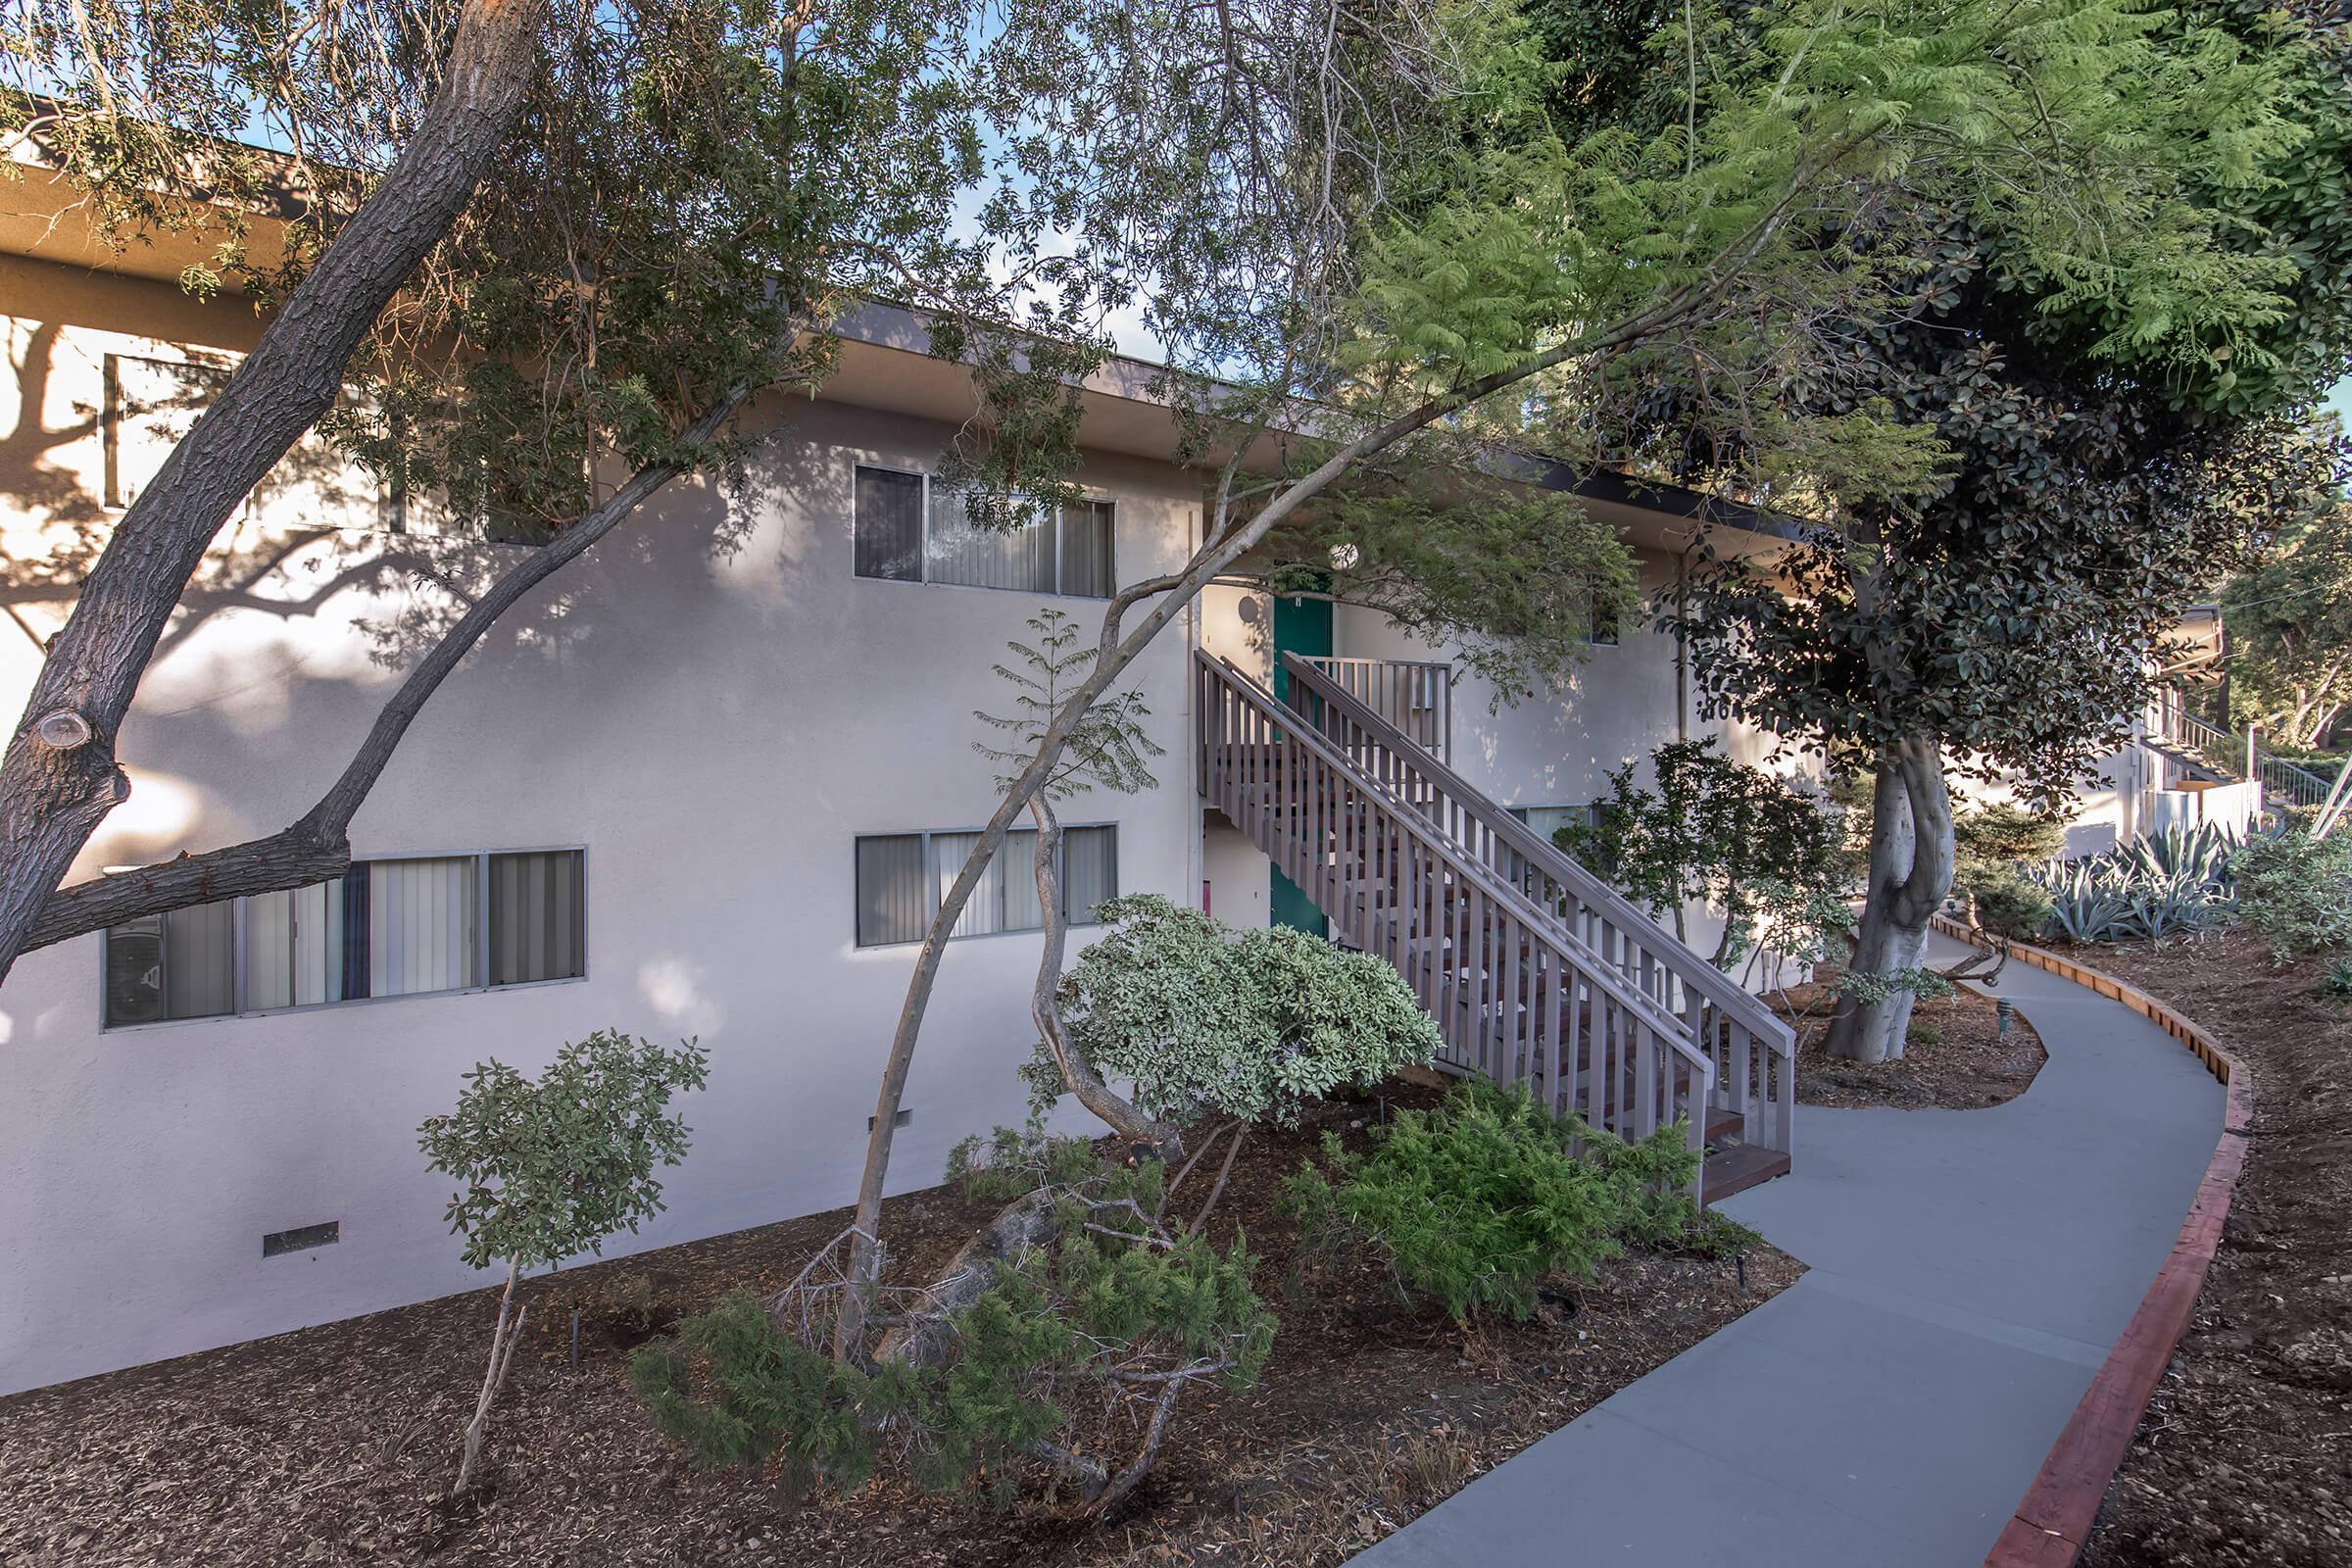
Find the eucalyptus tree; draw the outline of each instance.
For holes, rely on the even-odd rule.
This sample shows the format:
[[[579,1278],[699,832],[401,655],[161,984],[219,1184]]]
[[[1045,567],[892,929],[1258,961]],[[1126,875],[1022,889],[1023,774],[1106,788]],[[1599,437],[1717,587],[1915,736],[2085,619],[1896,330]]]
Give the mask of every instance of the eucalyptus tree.
[[[1112,273],[1060,239],[1074,211],[1090,225],[1118,223],[1117,187],[1074,150],[1103,83],[1070,76],[1070,28],[1090,20],[1049,8],[882,0],[687,0],[576,7],[551,20],[481,0],[465,13],[453,80],[487,80],[475,10],[519,32],[498,66],[518,78],[487,139],[497,157],[469,207],[470,176],[388,246],[376,207],[406,186],[412,161],[450,162],[424,134],[375,175],[449,24],[438,0],[318,0],[311,10],[255,18],[241,5],[102,12],[92,31],[78,3],[58,8],[16,55],[21,79],[53,87],[15,113],[57,156],[103,231],[127,245],[178,226],[217,236],[216,261],[185,280],[198,291],[234,285],[276,307],[262,344],[116,530],[35,692],[0,796],[0,975],[15,953],[187,904],[317,883],[348,867],[348,826],[424,705],[499,616],[686,475],[738,480],[750,439],[737,416],[761,389],[821,381],[841,312],[879,293],[933,311],[934,351],[971,364],[984,400],[963,467],[980,498],[1004,494],[990,475],[1018,468],[1032,494],[1050,494],[1071,462],[1069,382],[1102,356]],[[341,447],[451,520],[534,543],[441,625],[312,809],[275,834],[60,890],[59,877],[124,787],[112,739],[160,629],[231,502],[319,416]],[[312,298],[343,275],[364,263],[377,294],[350,304],[336,344],[320,346]],[[309,201],[280,243],[261,241],[248,210],[289,186]],[[291,381],[304,391],[260,437],[239,389]],[[1107,8],[1091,14],[1107,69],[1141,40]],[[232,471],[203,457],[222,432],[238,432],[246,465]],[[265,153],[220,139],[258,122],[290,152]],[[175,169],[186,185],[217,171],[220,186],[149,198]],[[147,519],[169,508],[176,523],[167,560]],[[118,86],[135,65],[148,87],[134,107]],[[58,743],[75,714],[86,738]]]
[[[1105,159],[1159,190],[1160,242],[1145,231],[1131,277],[1172,362],[1162,386],[1193,426],[1209,499],[1202,544],[1179,571],[1126,587],[1106,608],[1094,662],[1006,792],[925,937],[885,1066],[858,1201],[857,1281],[875,1278],[874,1234],[895,1117],[948,931],[1088,708],[1204,585],[1371,463],[1481,471],[1503,450],[1533,446],[1582,459],[1614,458],[1613,409],[1660,365],[1746,344],[1748,440],[1853,484],[1918,483],[1936,447],[1876,405],[1834,416],[1783,414],[1768,395],[1771,371],[1811,359],[1829,335],[1895,308],[1912,269],[1899,252],[1858,249],[1838,236],[1922,202],[1966,210],[2010,235],[1992,273],[2064,291],[2099,284],[2118,314],[2096,351],[2117,361],[2194,358],[2223,324],[2268,309],[2284,277],[2273,261],[2231,250],[2183,213],[2176,168],[2223,152],[2238,168],[2292,147],[2281,72],[2190,28],[2161,35],[2133,5],[2092,0],[1795,3],[1753,10],[1737,31],[1691,15],[1679,116],[1652,126],[1557,128],[1546,113],[1553,76],[1522,17],[1501,8],[1267,4],[1132,11],[1156,38],[1140,63],[1138,111],[1097,124]],[[837,1351],[858,1353],[856,1306],[842,1315]],[[1278,466],[1250,466],[1267,439],[1281,448]],[[1130,1129],[1173,1148],[1170,1130]]]

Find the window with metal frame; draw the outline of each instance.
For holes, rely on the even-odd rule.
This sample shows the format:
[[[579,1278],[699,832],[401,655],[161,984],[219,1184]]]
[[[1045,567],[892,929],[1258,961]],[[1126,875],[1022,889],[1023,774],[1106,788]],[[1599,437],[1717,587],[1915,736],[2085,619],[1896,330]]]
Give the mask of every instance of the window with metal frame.
[[[578,978],[585,975],[584,849],[558,849],[356,859],[346,876],[296,890],[239,897],[118,925],[106,931],[101,954],[105,1027],[268,1011],[387,997],[441,994]]]
[[[932,831],[861,836],[856,840],[856,946],[876,947],[920,941],[980,836],[977,831]],[[1044,928],[1033,871],[1036,850],[1035,830],[1009,832],[950,935],[958,938]],[[1060,888],[1065,918],[1072,927],[1098,923],[1097,907],[1118,891],[1116,828],[1111,824],[1065,827],[1061,846]]]
[[[1066,597],[1110,598],[1115,592],[1116,509],[1110,501],[1093,500],[1046,511],[1023,527],[1002,530],[980,527],[969,518],[964,492],[937,483],[930,475],[858,464],[853,484],[853,551],[855,575],[875,579],[983,587]]]

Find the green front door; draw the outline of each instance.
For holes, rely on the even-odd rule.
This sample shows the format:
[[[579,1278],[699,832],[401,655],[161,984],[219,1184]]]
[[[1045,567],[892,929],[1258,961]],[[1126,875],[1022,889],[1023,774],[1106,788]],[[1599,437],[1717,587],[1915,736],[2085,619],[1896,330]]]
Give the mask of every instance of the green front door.
[[[1286,652],[1307,657],[1330,657],[1334,651],[1333,603],[1326,597],[1276,597],[1273,609],[1273,656],[1275,691],[1278,700],[1287,700],[1289,679],[1281,658]],[[1277,867],[1270,867],[1269,917],[1273,924],[1288,926],[1321,936],[1328,936],[1328,919],[1306,894]]]

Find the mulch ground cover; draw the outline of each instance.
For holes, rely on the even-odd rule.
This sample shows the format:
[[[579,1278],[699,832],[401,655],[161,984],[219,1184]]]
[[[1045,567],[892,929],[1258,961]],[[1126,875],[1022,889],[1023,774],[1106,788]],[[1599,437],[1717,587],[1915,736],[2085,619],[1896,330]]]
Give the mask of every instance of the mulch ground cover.
[[[1117,1517],[1085,1525],[1033,1483],[1006,1508],[910,1495],[888,1485],[798,1504],[753,1474],[690,1474],[662,1444],[625,1385],[632,1348],[735,1286],[778,1287],[846,1223],[845,1212],[821,1214],[529,1281],[533,1325],[489,1435],[486,1479],[464,1503],[441,1502],[476,1391],[496,1300],[483,1291],[0,1399],[0,1561],[10,1568],[429,1563],[476,1565],[765,1564],[993,1568],[1127,1563],[1333,1564],[1394,1530],[1521,1447],[1761,1302],[1795,1278],[1801,1265],[1759,1244],[1735,1260],[1641,1253],[1548,1290],[1535,1320],[1470,1331],[1403,1303],[1378,1261],[1306,1250],[1276,1202],[1281,1182],[1330,1130],[1358,1146],[1390,1108],[1434,1099],[1428,1090],[1393,1085],[1389,1097],[1327,1103],[1298,1132],[1252,1132],[1207,1230],[1222,1243],[1240,1226],[1260,1258],[1256,1285],[1282,1321],[1265,1379],[1250,1392],[1188,1395],[1157,1469]],[[938,1188],[892,1201],[885,1222],[898,1281],[927,1281],[990,1210]],[[580,1364],[570,1365],[570,1309],[582,1305]]]
[[[1869,1065],[1828,1055],[1826,1045],[1836,968],[1825,966],[1815,982],[1768,994],[1767,1000],[1798,1032],[1798,1099],[1801,1103],[1835,1107],[1977,1108],[2003,1103],[2026,1091],[2048,1056],[2038,1036],[2022,1013],[2013,1014],[2004,1033],[1996,1001],[1962,987],[1950,998],[1917,1003],[1903,1057]]]
[[[2082,1561],[2089,1568],[2338,1568],[2352,1563],[2352,1008],[2322,992],[2324,960],[2277,965],[2249,936],[2233,932],[2152,947],[2073,949],[2076,958],[2156,996],[2202,1025],[2253,1070],[2254,1120],[2247,1163],[2193,1319],[2110,1493]]]

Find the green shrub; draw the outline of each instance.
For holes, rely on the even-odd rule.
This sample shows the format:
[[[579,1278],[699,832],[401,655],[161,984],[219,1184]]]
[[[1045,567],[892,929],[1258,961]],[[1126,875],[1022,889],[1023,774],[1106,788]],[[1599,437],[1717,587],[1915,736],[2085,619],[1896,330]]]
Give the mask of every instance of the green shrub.
[[[2323,977],[2321,989],[2324,995],[2339,999],[2352,999],[2352,956],[2331,961]]]
[[[1375,956],[1344,952],[1323,939],[1286,927],[1240,931],[1158,896],[1141,895],[1106,901],[1100,909],[1106,928],[1062,978],[1057,1002],[1073,1047],[1107,1079],[1132,1081],[1132,1102],[1151,1117],[1186,1126],[1207,1111],[1293,1126],[1302,1103],[1346,1087],[1375,1085],[1402,1066],[1428,1064],[1443,1042],[1438,1028],[1394,967]],[[1061,1073],[1042,1044],[1026,1074],[1041,1110],[1063,1091]]]
[[[1957,813],[1954,822],[1954,896],[1979,928],[1993,935],[2027,942],[2040,938],[2049,918],[2051,902],[2047,892],[2025,875],[2026,867],[2054,859],[2065,848],[2063,821],[2010,805],[1993,804]]]
[[[697,1469],[775,1467],[786,1491],[797,1495],[822,1485],[852,1490],[887,1466],[915,1488],[939,1494],[987,1484],[1000,1499],[1018,1459],[1051,1447],[1074,1407],[1132,1401],[1148,1409],[1183,1382],[1210,1379],[1239,1390],[1256,1382],[1277,1327],[1250,1284],[1257,1261],[1239,1236],[1227,1250],[1157,1226],[1140,1201],[1157,1191],[1157,1165],[1141,1172],[1099,1156],[1078,1160],[1078,1142],[998,1135],[999,1161],[967,1169],[1050,1195],[1055,1213],[1048,1240],[998,1265],[993,1280],[971,1304],[944,1314],[943,1355],[930,1361],[881,1359],[869,1369],[836,1362],[824,1349],[829,1323],[740,1293],[636,1353],[630,1384],[662,1432]],[[919,1299],[907,1311],[918,1319],[931,1310]]]
[[[2013,868],[1982,871],[1968,886],[1978,923],[1985,931],[2017,941],[2035,941],[2044,935],[2054,906],[2049,893]]]
[[[1924,1046],[1933,1046],[1940,1043],[1943,1037],[1939,1028],[1933,1024],[1915,1019],[1909,1025],[1906,1036],[1910,1044]]]
[[[2258,838],[2239,848],[2230,862],[2240,916],[2279,958],[2352,945],[2352,835],[2315,839],[2305,832]]]
[[[1688,1241],[1699,1222],[1689,1190],[1698,1160],[1680,1125],[1632,1143],[1592,1129],[1578,1117],[1557,1117],[1525,1094],[1479,1081],[1460,1085],[1434,1110],[1403,1112],[1364,1155],[1350,1154],[1333,1137],[1325,1140],[1325,1170],[1306,1162],[1288,1182],[1288,1206],[1306,1229],[1370,1242],[1387,1255],[1403,1289],[1441,1304],[1457,1319],[1488,1311],[1518,1320],[1534,1310],[1541,1283],[1554,1272],[1587,1275],[1629,1244],[1655,1246]]]

